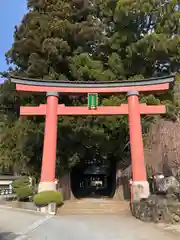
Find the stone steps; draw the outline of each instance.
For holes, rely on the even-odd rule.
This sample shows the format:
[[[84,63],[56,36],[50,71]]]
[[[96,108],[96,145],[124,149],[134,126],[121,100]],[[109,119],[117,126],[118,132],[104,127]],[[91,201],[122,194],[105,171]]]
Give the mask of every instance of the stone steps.
[[[84,199],[82,200],[72,200],[66,201],[64,205],[60,208],[59,207],[57,215],[91,215],[96,214],[100,215],[105,214],[109,214],[118,215],[125,212],[129,212],[129,202],[127,201],[108,200],[104,199]]]

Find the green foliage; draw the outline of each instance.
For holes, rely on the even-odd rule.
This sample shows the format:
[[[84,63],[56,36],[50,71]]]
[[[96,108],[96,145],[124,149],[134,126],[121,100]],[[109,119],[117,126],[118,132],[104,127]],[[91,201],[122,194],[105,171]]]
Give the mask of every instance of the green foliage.
[[[13,181],[12,186],[19,200],[24,200],[33,195],[33,189],[31,185],[28,177],[24,176],[23,177],[19,177],[17,180]]]
[[[30,182],[28,177],[24,176],[20,177],[16,180],[13,181],[12,186],[14,189],[18,189],[18,188],[22,187],[22,188],[30,185]]]
[[[51,203],[56,203],[57,206],[61,205],[63,203],[63,199],[62,194],[61,192],[51,191],[44,191],[42,192],[41,192],[36,195],[35,195],[33,200],[36,206],[40,207],[46,206]]]
[[[10,65],[10,72],[27,77],[47,79],[62,80],[104,81],[122,79],[135,79],[165,75],[179,70],[180,65],[179,4],[178,0],[168,1],[151,1],[117,0],[113,1],[107,0],[84,1],[56,0],[51,1],[33,0],[27,0],[29,11],[24,17],[20,24],[15,27],[14,42],[11,48],[6,54],[7,61]],[[88,116],[86,117],[60,117],[58,123],[57,171],[58,175],[88,158],[109,159],[119,160],[128,154],[128,149],[124,151],[124,147],[128,142],[128,134],[127,117],[121,116],[96,117]],[[44,117],[33,117],[26,119],[19,119],[19,105],[38,105],[45,102],[45,97],[41,95],[25,94],[18,95],[15,91],[14,85],[6,81],[0,88],[0,106],[1,110],[0,117],[0,165],[17,173],[24,172],[38,177],[40,171],[44,130]],[[179,91],[170,91],[162,96],[157,95],[141,96],[141,103],[154,104],[165,103],[167,107],[167,114],[163,116],[174,121],[179,121]],[[100,105],[118,105],[127,102],[126,96],[121,95],[114,96],[100,96]],[[87,105],[86,97],[75,97],[61,96],[60,102],[66,105]],[[148,125],[154,118],[147,116],[142,118],[144,132],[148,130]],[[7,73],[2,73],[5,78]]]
[[[31,197],[33,194],[33,189],[30,187],[26,186],[24,187],[20,187],[15,189],[15,192],[17,196],[20,201],[25,200],[29,197]]]

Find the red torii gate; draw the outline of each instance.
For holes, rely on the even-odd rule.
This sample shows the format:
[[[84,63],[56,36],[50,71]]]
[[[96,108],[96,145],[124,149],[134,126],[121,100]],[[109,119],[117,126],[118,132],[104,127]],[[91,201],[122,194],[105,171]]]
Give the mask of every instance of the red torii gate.
[[[46,93],[47,98],[47,102],[34,107],[30,106],[24,107],[20,107],[20,115],[23,116],[46,115],[45,126],[43,154],[41,173],[41,177],[39,185],[39,191],[50,190],[56,190],[55,181],[56,155],[57,133],[57,125],[58,115],[62,116],[69,115],[128,115],[129,121],[130,146],[131,150],[132,175],[133,183],[132,181],[133,199],[135,200],[139,200],[143,198],[147,198],[149,195],[149,185],[147,181],[146,170],[144,159],[144,153],[141,124],[141,114],[162,114],[166,112],[164,105],[149,105],[139,103],[139,93],[163,92],[169,89],[170,85],[174,83],[175,78],[173,75],[164,77],[132,81],[97,82],[82,82],[60,81],[49,81],[37,79],[28,79],[15,76],[11,76],[11,82],[16,83],[16,90],[22,92],[33,92]],[[58,104],[59,93],[73,95],[79,94],[98,93],[114,94],[112,93],[127,93],[128,104],[122,104],[119,106],[99,106],[95,109],[90,109],[85,106],[66,106],[63,104]]]

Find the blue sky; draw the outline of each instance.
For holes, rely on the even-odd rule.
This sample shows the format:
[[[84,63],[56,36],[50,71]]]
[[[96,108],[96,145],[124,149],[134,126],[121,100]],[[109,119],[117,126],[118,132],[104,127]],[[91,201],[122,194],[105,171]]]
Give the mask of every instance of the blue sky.
[[[14,26],[19,24],[23,16],[26,12],[26,0],[0,0],[0,24],[1,22],[0,28],[1,32],[0,43],[0,72],[5,70],[8,68],[7,67],[4,55],[8,50],[11,46],[13,42],[13,38]],[[1,79],[0,81],[1,83]]]

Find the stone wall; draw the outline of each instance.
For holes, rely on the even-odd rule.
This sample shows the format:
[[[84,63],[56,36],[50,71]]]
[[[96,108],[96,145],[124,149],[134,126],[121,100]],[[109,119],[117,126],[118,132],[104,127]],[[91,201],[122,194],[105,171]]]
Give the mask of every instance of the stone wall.
[[[37,211],[37,208],[33,202],[26,202],[12,201],[7,201],[5,202],[4,203],[4,204],[13,208],[27,209],[28,210]]]
[[[159,223],[157,222],[169,223],[173,224],[176,223],[180,223],[180,202],[171,199],[167,199],[161,196],[151,196],[150,198],[145,200],[141,200],[140,202],[133,202],[131,203],[131,207],[132,215],[138,219],[139,219],[145,222],[152,222]]]

